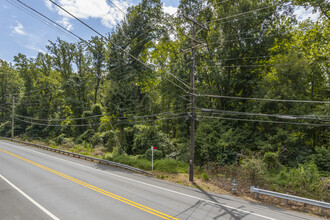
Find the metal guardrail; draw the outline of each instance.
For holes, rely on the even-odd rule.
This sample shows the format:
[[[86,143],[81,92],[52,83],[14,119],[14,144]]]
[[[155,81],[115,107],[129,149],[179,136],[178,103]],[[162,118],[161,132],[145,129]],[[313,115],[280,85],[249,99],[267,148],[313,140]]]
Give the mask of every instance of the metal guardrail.
[[[84,155],[67,151],[49,147],[37,144],[27,142],[13,139],[4,137],[1,137],[1,139],[10,141],[18,143],[35,147],[39,148],[58,153],[65,155],[71,156],[73,157],[91,161],[93,162],[97,162],[101,164],[108,165],[125,169],[136,172],[145,174],[152,175],[152,173],[133,167],[123,164],[118,163],[111,161],[97,158]]]
[[[254,187],[255,186],[251,186],[250,188],[250,192],[252,193],[256,193],[256,199],[257,199],[259,194],[261,194],[275,197],[285,199],[287,204],[289,199],[290,200],[312,205],[317,206],[322,208],[321,211],[323,215],[323,212],[324,208],[330,209],[330,203],[326,203],[328,202],[314,200],[301,197],[290,195],[288,193],[286,194],[270,191]]]

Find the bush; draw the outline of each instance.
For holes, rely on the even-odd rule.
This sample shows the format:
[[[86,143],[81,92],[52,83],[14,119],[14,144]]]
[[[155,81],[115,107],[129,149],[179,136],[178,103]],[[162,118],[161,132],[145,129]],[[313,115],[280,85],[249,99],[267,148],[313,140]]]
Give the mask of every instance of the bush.
[[[154,162],[154,170],[155,170],[168,173],[187,173],[188,171],[188,164],[183,162],[172,159],[169,159],[168,158],[164,159],[158,160]]]
[[[301,164],[296,168],[287,169],[283,169],[277,177],[273,179],[274,182],[287,189],[306,197],[320,199],[320,197],[323,199],[327,198],[329,193],[326,186],[324,185],[317,167],[313,162],[308,162],[310,163]]]
[[[83,134],[76,138],[75,142],[78,144],[80,144],[85,141],[86,141],[90,142],[92,137],[94,136],[95,132],[93,129],[88,129],[88,130],[83,133]]]
[[[100,143],[102,142],[102,138],[100,133],[96,133],[90,138],[90,142],[92,145],[94,147]]]
[[[263,161],[259,158],[255,156],[251,156],[242,160],[241,163],[242,167],[247,174],[248,178],[249,179],[251,184],[254,185],[258,183],[261,178],[263,171]]]
[[[279,161],[279,153],[277,152],[267,152],[264,154],[263,161],[264,165],[268,172],[275,173],[279,173],[280,169],[281,169],[281,165]]]
[[[317,166],[320,170],[321,171],[325,172],[330,173],[330,149],[325,147],[316,147],[315,149],[315,153],[311,155],[306,159],[312,161],[317,165]]]
[[[10,136],[11,128],[11,124],[8,120],[7,122],[1,123],[0,126],[0,136],[6,136],[4,137],[9,136]]]
[[[135,127],[136,131],[134,135],[134,144],[132,150],[135,155],[138,154],[143,154],[149,149],[153,146],[157,147],[160,151],[164,152],[165,156],[173,152],[174,146],[170,139],[169,139],[167,135],[160,131],[156,128],[151,126],[141,125],[136,125]]]
[[[139,159],[132,157],[131,157],[127,155],[114,155],[111,157],[106,158],[106,159],[123,164],[124,164],[141,169],[146,170],[151,170],[151,162],[145,159]]]
[[[67,143],[66,134],[62,134],[58,136],[59,137],[54,138],[54,140],[57,145],[61,145]]]
[[[127,165],[145,170],[149,170],[149,172],[152,168],[151,160],[150,162],[149,160],[136,156],[122,155],[116,154],[112,154],[112,156],[109,156],[105,158],[105,159]],[[157,171],[169,173],[184,173],[188,172],[188,164],[172,159],[163,159],[154,161],[154,170]]]
[[[201,179],[205,181],[208,181],[210,179],[207,173],[203,172],[202,173],[197,175],[196,177],[199,179]]]
[[[163,152],[159,150],[154,150],[154,160],[158,160],[163,158]],[[143,156],[143,158],[144,158],[150,161],[152,160],[152,153],[151,149],[148,149]]]

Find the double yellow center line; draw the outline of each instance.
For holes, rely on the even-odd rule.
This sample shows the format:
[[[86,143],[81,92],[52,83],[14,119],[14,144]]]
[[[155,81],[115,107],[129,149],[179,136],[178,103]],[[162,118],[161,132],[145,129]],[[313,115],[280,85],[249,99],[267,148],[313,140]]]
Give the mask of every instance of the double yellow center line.
[[[43,169],[62,177],[76,183],[86,187],[102,194],[122,202],[142,210],[159,217],[164,219],[173,220],[179,220],[176,218],[145,206],[135,202],[122,197],[105,190],[99,188],[82,181],[52,169],[32,161],[12,153],[2,149],[0,149],[0,151],[27,162]]]

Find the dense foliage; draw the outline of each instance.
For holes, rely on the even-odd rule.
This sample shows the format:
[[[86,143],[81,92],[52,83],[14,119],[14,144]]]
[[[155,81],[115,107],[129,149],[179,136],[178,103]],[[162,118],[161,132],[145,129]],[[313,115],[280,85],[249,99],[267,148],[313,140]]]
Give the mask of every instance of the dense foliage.
[[[0,136],[11,136],[11,125],[12,103],[15,102],[15,135],[52,141],[57,144],[72,141],[78,144],[88,143],[93,146],[104,145],[110,152],[116,150],[119,154],[138,155],[142,158],[150,159],[150,146],[158,146],[157,158],[170,158],[188,162],[189,155],[189,108],[191,57],[192,33],[196,31],[196,44],[200,45],[196,50],[196,94],[209,94],[221,97],[196,95],[196,165],[202,166],[212,164],[218,166],[242,163],[245,155],[256,153],[263,159],[269,170],[278,174],[280,180],[294,178],[295,174],[306,168],[310,173],[319,170],[323,173],[329,172],[330,157],[329,142],[330,135],[329,124],[330,105],[326,103],[311,103],[270,101],[250,99],[238,99],[234,97],[252,97],[282,100],[314,100],[329,101],[330,93],[330,43],[330,22],[327,1],[311,1],[301,0],[288,3],[276,0],[209,1],[201,3],[191,0],[181,0],[178,14],[171,16],[162,12],[162,3],[158,0],[143,0],[140,4],[129,8],[125,18],[107,37],[93,37],[87,42],[70,43],[59,39],[46,45],[48,52],[38,54],[36,58],[29,58],[22,54],[16,55],[12,64],[0,59],[0,96],[1,114]],[[299,23],[293,14],[294,8],[299,5],[321,11],[318,21],[306,20]],[[284,172],[284,167],[295,167],[289,172]],[[196,17],[196,23],[186,18]],[[162,166],[160,161],[156,166]]]

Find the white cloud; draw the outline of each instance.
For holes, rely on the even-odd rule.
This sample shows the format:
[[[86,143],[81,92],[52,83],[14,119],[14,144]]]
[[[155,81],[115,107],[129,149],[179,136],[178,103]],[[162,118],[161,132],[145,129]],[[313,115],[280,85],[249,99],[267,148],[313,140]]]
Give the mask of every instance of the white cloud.
[[[68,31],[72,30],[73,26],[72,25],[69,21],[69,18],[67,17],[63,17],[62,20],[58,21],[58,23],[62,24]]]
[[[165,13],[171,14],[172,15],[176,13],[178,9],[178,8],[171,6],[166,6],[164,5],[163,9]]]
[[[24,26],[20,23],[17,22],[17,25],[15,27],[11,27],[13,28],[13,33],[15,34],[24,35],[28,35],[24,30]]]
[[[45,4],[48,9],[53,11],[54,10],[53,5],[53,3],[48,0],[45,0]]]
[[[105,26],[110,28],[115,26],[118,22],[124,18],[124,14],[112,5],[108,5],[107,0],[58,0],[57,3],[75,16],[81,19],[87,19],[92,18],[101,19],[101,23]],[[56,11],[67,20],[61,19],[63,25],[66,24],[66,28],[73,28],[69,26],[69,19],[73,19],[66,12],[56,7]],[[125,11],[130,5],[129,3],[124,1],[112,0],[115,5]],[[51,10],[55,9],[53,5],[49,5],[49,0],[45,0],[46,6]]]
[[[318,12],[314,13],[313,12],[312,8],[310,8],[306,10],[305,11],[304,7],[300,6],[301,7],[296,7],[295,9],[294,16],[295,14],[298,21],[303,21],[308,19],[309,18],[313,21],[315,21],[319,18],[320,14]]]
[[[32,45],[28,45],[24,47],[26,47],[26,48],[31,50],[43,53],[47,53],[45,51],[39,48]]]

